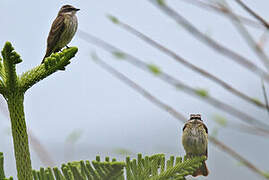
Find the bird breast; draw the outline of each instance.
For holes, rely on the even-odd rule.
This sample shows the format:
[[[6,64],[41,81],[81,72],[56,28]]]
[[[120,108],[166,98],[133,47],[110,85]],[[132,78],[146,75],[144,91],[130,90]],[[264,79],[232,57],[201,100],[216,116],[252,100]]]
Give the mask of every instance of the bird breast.
[[[65,46],[71,41],[77,30],[77,26],[78,24],[76,15],[71,15],[67,14],[66,13],[64,22],[65,24],[65,29],[62,34],[60,38],[61,40],[61,44],[59,44],[59,47],[63,48]]]

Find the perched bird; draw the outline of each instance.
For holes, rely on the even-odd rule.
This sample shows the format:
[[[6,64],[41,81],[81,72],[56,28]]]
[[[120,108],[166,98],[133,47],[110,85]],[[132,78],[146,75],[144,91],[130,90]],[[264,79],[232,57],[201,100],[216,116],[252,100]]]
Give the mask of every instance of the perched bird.
[[[78,24],[77,18],[76,16],[76,12],[80,10],[70,5],[65,5],[61,7],[55,20],[54,20],[49,33],[47,40],[47,46],[46,53],[41,63],[43,63],[46,57],[49,57],[52,53],[59,52],[62,48],[66,46],[68,48],[67,44],[71,41],[77,30]]]
[[[183,128],[182,143],[186,153],[186,158],[191,158],[195,156],[206,156],[207,158],[208,136],[208,130],[206,126],[203,122],[200,114],[191,114],[189,119],[185,124]],[[196,177],[197,176],[201,175],[206,176],[209,174],[205,161],[204,161],[200,167],[196,172],[194,172],[192,176]]]

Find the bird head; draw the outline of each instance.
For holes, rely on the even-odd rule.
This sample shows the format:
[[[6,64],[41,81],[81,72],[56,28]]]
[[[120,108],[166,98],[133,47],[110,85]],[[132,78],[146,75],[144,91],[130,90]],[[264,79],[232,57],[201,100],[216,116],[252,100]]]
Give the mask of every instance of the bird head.
[[[201,120],[201,115],[199,114],[190,114],[190,118],[185,124],[183,128],[183,132],[186,127],[191,128],[197,128],[201,127],[205,129],[206,133],[207,132],[207,128],[203,122],[202,118]]]
[[[62,6],[58,14],[68,14],[72,15],[77,14],[75,13],[81,9],[78,9],[70,5],[65,5],[63,6]]]

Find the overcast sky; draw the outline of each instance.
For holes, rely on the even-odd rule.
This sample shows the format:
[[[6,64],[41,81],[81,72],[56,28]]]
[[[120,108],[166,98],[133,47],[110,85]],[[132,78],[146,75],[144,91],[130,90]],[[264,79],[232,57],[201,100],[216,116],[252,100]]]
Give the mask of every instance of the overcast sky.
[[[114,151],[118,148],[123,148],[135,153],[140,152],[151,154],[156,152],[177,155],[184,155],[184,151],[180,141],[183,125],[174,118],[145,99],[136,92],[115,78],[92,62],[90,54],[94,51],[107,62],[152,93],[164,102],[172,106],[187,117],[192,113],[201,113],[210,133],[218,125],[212,120],[216,114],[220,114],[232,122],[240,122],[238,119],[196,98],[190,96],[166,84],[150,74],[141,71],[123,61],[116,60],[108,53],[90,44],[75,36],[69,46],[76,46],[80,49],[65,72],[57,72],[34,86],[25,94],[25,111],[28,128],[32,131],[47,148],[58,165],[67,160],[91,159],[97,154],[118,156]],[[161,69],[193,87],[207,89],[211,95],[246,112],[260,120],[267,121],[269,116],[262,110],[232,95],[221,87],[188,69],[112,23],[106,18],[106,14],[111,14],[173,50],[190,62],[214,74],[249,95],[263,101],[260,80],[257,76],[226,58],[217,53],[198,41],[182,28],[147,1],[140,0],[88,1],[27,1],[1,0],[0,5],[0,45],[1,49],[6,41],[10,41],[24,61],[17,66],[17,71],[21,73],[41,63],[45,52],[47,35],[60,7],[65,4],[71,4],[82,10],[77,13],[79,24],[79,29],[92,34],[140,58],[144,61],[158,65]],[[250,50],[229,20],[221,16],[200,9],[179,1],[170,5],[187,18],[203,32],[232,49],[249,58],[260,67],[264,68],[256,56]],[[269,160],[267,139],[235,132],[226,128],[219,131],[218,138],[233,148],[261,168],[265,168]],[[213,146],[209,144],[209,157],[208,164],[210,172],[208,179],[236,179],[258,179],[258,176],[249,171],[227,155],[222,153]],[[5,154],[7,174],[16,176],[11,137],[6,132],[11,125],[4,112],[0,116],[0,151]],[[75,148],[75,156],[66,160],[63,155],[66,139],[75,129],[83,133]],[[244,1],[269,20],[268,1],[249,1]],[[32,150],[33,167],[37,169],[43,165]],[[264,31],[250,28],[249,29],[258,39]],[[248,16],[237,6],[231,2],[232,7],[239,13]]]

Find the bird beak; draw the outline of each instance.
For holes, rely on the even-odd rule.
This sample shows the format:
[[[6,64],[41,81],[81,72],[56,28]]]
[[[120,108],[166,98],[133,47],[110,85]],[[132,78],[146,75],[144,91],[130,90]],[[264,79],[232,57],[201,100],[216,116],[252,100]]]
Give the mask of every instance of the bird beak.
[[[81,9],[75,9],[75,11],[79,11]]]

